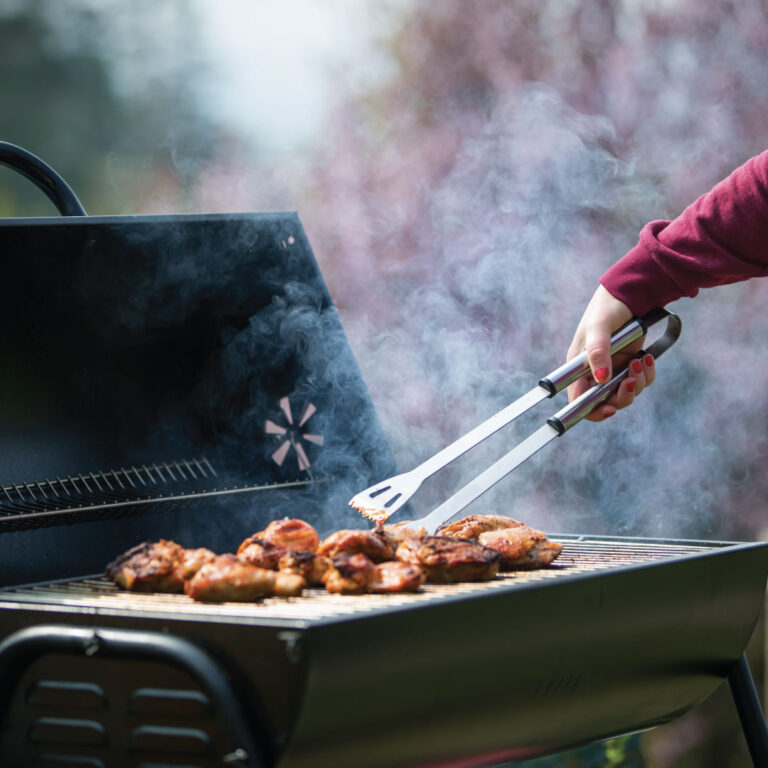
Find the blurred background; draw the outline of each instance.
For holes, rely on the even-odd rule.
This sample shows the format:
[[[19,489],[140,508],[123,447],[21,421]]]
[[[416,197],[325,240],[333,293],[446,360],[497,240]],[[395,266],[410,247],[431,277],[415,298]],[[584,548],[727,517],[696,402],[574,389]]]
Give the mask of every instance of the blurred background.
[[[399,463],[409,469],[522,393],[563,361],[571,336],[602,271],[635,244],[641,226],[652,219],[671,218],[736,167],[768,146],[768,3],[758,0],[510,0],[406,2],[402,0],[228,0],[224,4],[200,0],[0,0],[0,139],[21,145],[51,164],[70,183],[91,215],[298,210]],[[684,320],[683,338],[659,364],[659,380],[635,407],[603,425],[583,424],[506,479],[472,508],[512,515],[549,531],[739,540],[766,538],[768,486],[768,284],[757,280],[710,291],[671,306]],[[644,765],[650,768],[737,768],[750,765],[728,691],[724,688],[686,717],[637,739],[550,760],[547,765]],[[499,436],[421,491],[415,506],[423,513],[551,412],[549,401],[531,419]],[[0,167],[0,216],[56,215],[46,197],[15,173]],[[748,652],[758,682],[764,677],[762,620]]]

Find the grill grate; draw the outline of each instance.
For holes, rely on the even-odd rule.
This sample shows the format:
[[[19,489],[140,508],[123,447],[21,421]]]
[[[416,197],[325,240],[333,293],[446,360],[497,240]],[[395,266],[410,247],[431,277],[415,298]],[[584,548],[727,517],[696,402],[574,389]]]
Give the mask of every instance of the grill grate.
[[[56,479],[0,487],[0,514],[21,514],[132,501],[164,495],[194,492],[203,482],[212,480],[218,475],[207,459],[203,458],[129,468]]]
[[[403,607],[417,606],[441,600],[483,594],[496,590],[516,589],[524,585],[569,577],[573,575],[701,553],[722,545],[703,543],[699,544],[657,543],[651,545],[630,541],[553,537],[563,544],[563,552],[553,566],[545,569],[500,574],[494,581],[448,585],[427,585],[418,593],[406,594],[346,596],[329,594],[322,588],[308,589],[301,598],[269,598],[257,603],[237,603],[207,604],[196,602],[184,595],[131,593],[121,590],[108,580],[96,577],[0,589],[0,608],[10,603],[37,604],[61,610],[74,610],[112,614],[139,613],[146,616],[173,616],[196,620],[212,620],[228,622],[252,621],[262,623],[287,621],[300,622],[320,621]]]
[[[119,517],[135,512],[137,507],[164,501],[181,501],[279,487],[290,487],[309,484],[309,480],[267,485],[232,480],[219,475],[206,457],[195,458],[119,469],[28,483],[0,486],[0,529],[18,529],[91,519],[96,512],[101,519]]]

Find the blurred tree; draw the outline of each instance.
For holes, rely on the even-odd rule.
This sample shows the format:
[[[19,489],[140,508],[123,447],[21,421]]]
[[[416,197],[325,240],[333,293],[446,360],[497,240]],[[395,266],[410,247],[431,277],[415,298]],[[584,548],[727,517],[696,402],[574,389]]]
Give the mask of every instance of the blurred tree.
[[[76,0],[60,3],[46,0],[12,3],[6,1],[0,4],[0,98],[0,138],[28,149],[53,166],[68,181],[92,215],[151,209],[155,185],[170,176],[177,210],[185,205],[184,191],[192,187],[198,167],[211,155],[211,125],[201,108],[194,86],[199,32],[193,9],[177,2],[158,10],[155,4],[106,2],[101,8]],[[51,215],[52,208],[42,193],[10,171],[0,168],[4,181],[0,215]],[[141,195],[151,199],[142,206]]]
[[[341,98],[319,158],[311,196],[302,201],[302,216],[351,336],[391,442],[404,468],[414,465],[509,401],[557,363],[601,272],[636,242],[637,232],[647,220],[671,217],[752,155],[766,149],[767,9],[763,0],[659,3],[604,0],[488,0],[482,3],[436,0],[401,7],[401,24],[381,41],[394,63],[392,78],[377,88]],[[521,469],[477,505],[523,518],[553,530],[744,539],[765,535],[768,441],[768,319],[765,314],[765,286],[754,280],[684,303],[685,339],[661,364],[664,374],[645,403],[584,440],[570,434],[571,448],[554,446],[544,463]],[[645,742],[649,766],[749,766],[731,698],[725,690],[675,726],[652,733]],[[421,492],[423,512],[500,453],[499,447]],[[567,756],[541,765],[596,765],[604,758]],[[334,73],[343,94],[346,73]]]

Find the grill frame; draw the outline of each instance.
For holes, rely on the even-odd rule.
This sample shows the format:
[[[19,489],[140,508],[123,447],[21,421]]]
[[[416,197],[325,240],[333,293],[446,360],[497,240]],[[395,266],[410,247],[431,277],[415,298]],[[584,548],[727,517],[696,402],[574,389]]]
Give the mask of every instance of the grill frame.
[[[722,683],[743,651],[761,609],[768,566],[768,545],[635,539],[618,539],[623,542],[666,547],[695,546],[698,550],[661,559],[551,577],[453,594],[450,586],[437,587],[445,596],[430,602],[395,604],[384,596],[375,610],[312,620],[235,616],[216,618],[198,612],[185,614],[109,609],[49,603],[38,605],[10,600],[16,588],[0,591],[0,637],[35,624],[171,633],[210,651],[218,658],[236,659],[263,714],[262,729],[269,741],[262,749],[276,768],[435,766],[481,766],[554,752],[588,742],[669,722],[711,694]],[[560,537],[575,542],[594,537]]]

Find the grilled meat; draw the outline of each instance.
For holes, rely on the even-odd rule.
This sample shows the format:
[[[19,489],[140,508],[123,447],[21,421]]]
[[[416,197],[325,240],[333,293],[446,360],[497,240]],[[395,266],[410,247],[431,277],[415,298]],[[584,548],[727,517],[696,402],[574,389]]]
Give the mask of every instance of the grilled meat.
[[[287,518],[270,522],[263,531],[257,532],[254,536],[282,551],[316,551],[319,544],[319,537],[314,528],[303,520]]]
[[[176,569],[176,574],[181,581],[185,581],[192,578],[202,565],[212,561],[216,558],[216,554],[207,548],[183,549],[180,561]]]
[[[407,538],[415,536],[426,536],[428,532],[422,527],[415,531],[407,527],[407,521],[389,525],[384,525],[380,524],[376,526],[375,533],[386,541],[394,550]]]
[[[549,539],[543,532],[522,525],[512,528],[489,531],[480,534],[478,543],[498,551],[501,556],[500,569],[505,570],[529,570],[547,566],[557,558],[563,549],[561,545]]]
[[[374,562],[379,562],[394,559],[394,549],[382,536],[378,535],[376,531],[351,529],[352,530],[340,530],[331,534],[321,542],[318,548],[318,553],[332,558],[340,554],[363,554]]]
[[[463,539],[477,540],[478,536],[483,532],[517,527],[523,524],[511,518],[498,515],[488,515],[474,514],[444,526],[437,531],[437,535]]]
[[[332,557],[331,566],[326,572],[322,580],[329,592],[341,594],[362,594],[368,591],[369,585],[374,576],[375,567],[371,560],[365,555],[360,553],[354,554],[342,553]]]
[[[370,591],[376,593],[386,593],[413,592],[418,591],[426,579],[426,572],[419,566],[396,560],[381,563],[375,566],[368,586]]]
[[[237,551],[237,557],[258,567],[273,570],[278,568],[279,559],[285,551],[260,538],[258,534],[254,534],[243,541],[240,545]]]
[[[331,566],[331,560],[327,557],[308,551],[286,552],[279,559],[278,567],[281,572],[297,574],[303,577],[309,586],[317,586],[322,584],[325,573]]]
[[[439,583],[452,583],[464,581],[483,581],[493,579],[499,570],[500,553],[472,541],[438,536],[428,536],[421,538],[407,538],[396,550],[397,559],[407,563],[421,566],[426,573],[428,582]]]
[[[182,561],[184,550],[180,545],[172,541],[161,540],[157,542],[144,542],[128,550],[109,564],[106,569],[106,576],[111,579],[123,589],[144,592],[182,592],[184,581],[177,571]]]
[[[260,568],[245,561],[232,554],[224,554],[216,557],[213,561],[203,564],[194,577],[185,583],[184,592],[195,600],[206,602],[251,602],[267,596],[295,597],[300,595],[305,585],[304,579],[298,575]]]
[[[278,569],[280,557],[288,552],[308,551],[313,552],[317,550],[319,541],[318,535],[312,526],[299,519],[284,518],[272,522],[262,531],[256,533],[244,540],[240,545],[237,551],[238,556],[256,566],[274,570]]]

